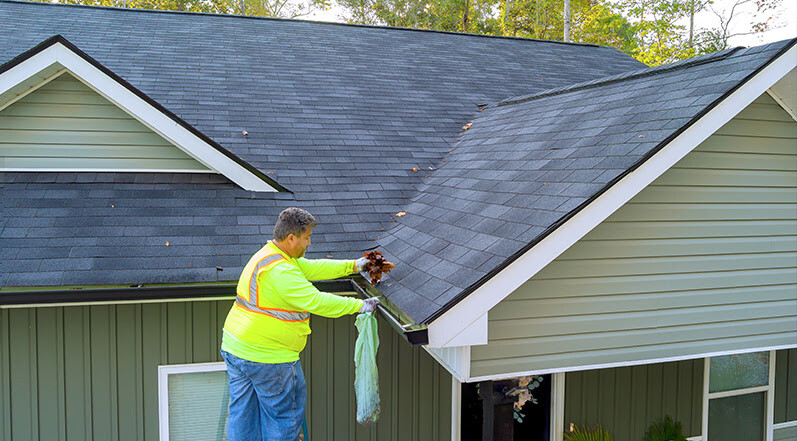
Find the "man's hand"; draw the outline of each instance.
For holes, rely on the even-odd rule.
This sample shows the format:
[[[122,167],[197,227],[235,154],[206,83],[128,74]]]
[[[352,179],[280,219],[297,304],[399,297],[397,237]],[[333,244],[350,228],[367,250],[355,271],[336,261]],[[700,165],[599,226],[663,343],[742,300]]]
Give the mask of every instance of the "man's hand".
[[[380,305],[378,298],[374,297],[366,299],[365,298],[363,305],[359,311],[360,313],[371,312],[375,311],[376,308],[379,303]]]
[[[356,260],[357,272],[361,272],[365,271],[370,262],[370,261],[367,257],[363,256]]]

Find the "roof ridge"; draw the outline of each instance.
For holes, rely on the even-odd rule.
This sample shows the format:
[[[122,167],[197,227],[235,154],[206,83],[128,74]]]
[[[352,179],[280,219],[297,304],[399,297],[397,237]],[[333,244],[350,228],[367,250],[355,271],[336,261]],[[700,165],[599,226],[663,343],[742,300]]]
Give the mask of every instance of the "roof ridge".
[[[544,97],[552,96],[606,85],[628,80],[641,78],[675,70],[714,62],[723,60],[744,47],[738,46],[733,48],[704,55],[657,66],[648,67],[610,76],[557,88],[549,89],[531,94],[508,98],[493,105],[497,107],[522,103]]]
[[[353,23],[329,22],[325,21],[293,18],[283,18],[203,12],[153,9],[125,8],[121,7],[64,3],[51,3],[46,1],[30,0],[0,0],[0,3],[13,3],[83,8],[124,11],[142,13],[165,13],[204,16],[213,16],[233,18],[288,22],[310,23],[327,25],[405,31],[422,32],[477,37],[514,40],[577,46],[616,49],[609,46],[603,46],[591,43],[566,42],[555,40],[548,40],[519,37],[469,33],[429,29],[359,24]]]

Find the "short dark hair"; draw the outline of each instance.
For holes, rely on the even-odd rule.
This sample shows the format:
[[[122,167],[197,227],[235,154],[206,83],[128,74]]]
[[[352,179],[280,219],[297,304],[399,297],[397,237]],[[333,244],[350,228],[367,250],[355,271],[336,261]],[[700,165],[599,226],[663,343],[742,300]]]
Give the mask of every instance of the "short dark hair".
[[[291,234],[298,236],[306,231],[309,226],[311,228],[317,226],[317,221],[312,214],[305,210],[295,207],[289,207],[282,211],[279,215],[274,228],[273,237],[275,241],[281,241],[285,239]]]

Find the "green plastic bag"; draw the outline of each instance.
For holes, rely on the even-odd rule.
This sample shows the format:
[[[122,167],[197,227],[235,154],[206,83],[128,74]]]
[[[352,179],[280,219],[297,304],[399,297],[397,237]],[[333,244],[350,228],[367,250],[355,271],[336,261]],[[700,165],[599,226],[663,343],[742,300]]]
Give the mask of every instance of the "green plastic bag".
[[[355,344],[355,379],[354,383],[357,406],[357,412],[356,416],[357,422],[366,425],[371,425],[378,420],[381,409],[378,386],[379,381],[376,360],[379,341],[376,318],[372,312],[358,314],[355,324],[359,334]]]

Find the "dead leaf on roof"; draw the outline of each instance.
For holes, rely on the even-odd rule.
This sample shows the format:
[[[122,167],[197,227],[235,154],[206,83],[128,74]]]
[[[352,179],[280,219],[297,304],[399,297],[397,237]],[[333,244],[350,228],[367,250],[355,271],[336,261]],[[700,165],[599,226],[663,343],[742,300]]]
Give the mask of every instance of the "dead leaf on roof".
[[[243,132],[242,130],[242,133],[243,137],[247,137],[248,136],[248,132],[244,130]]]
[[[171,245],[170,244],[167,240],[165,243],[165,247],[166,245],[167,247]]]
[[[406,215],[407,213],[404,211],[401,211],[397,213],[396,214],[397,217],[402,217]]]
[[[418,170],[418,167],[412,167],[411,170],[413,172],[418,172],[419,168]]]
[[[473,122],[472,121],[462,126],[462,130],[467,130],[472,126]]]
[[[273,174],[276,172],[272,171],[267,171],[267,174]]]
[[[640,134],[639,136],[638,134],[638,138],[644,138],[644,135]]]
[[[429,166],[430,167],[426,167],[431,171],[434,171],[435,169],[433,167]]]
[[[115,208],[115,205],[113,204],[111,204],[111,208]]]

